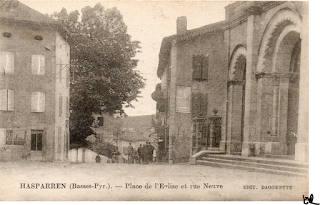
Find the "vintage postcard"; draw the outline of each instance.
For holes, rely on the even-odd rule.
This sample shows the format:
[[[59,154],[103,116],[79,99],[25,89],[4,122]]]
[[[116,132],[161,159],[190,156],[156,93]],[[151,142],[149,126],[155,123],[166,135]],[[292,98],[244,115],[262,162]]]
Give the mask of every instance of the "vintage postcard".
[[[304,204],[320,202],[309,188],[309,143],[309,1],[172,1],[42,0],[0,0],[0,167],[0,200],[5,201],[299,201]]]

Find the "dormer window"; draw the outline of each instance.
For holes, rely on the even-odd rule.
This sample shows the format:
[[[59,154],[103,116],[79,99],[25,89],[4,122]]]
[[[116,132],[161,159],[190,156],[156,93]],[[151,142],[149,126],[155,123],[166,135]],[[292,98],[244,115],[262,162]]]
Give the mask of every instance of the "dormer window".
[[[12,36],[12,34],[8,32],[4,32],[3,35],[3,36],[8,38]]]
[[[36,35],[35,37],[35,41],[36,40],[40,41],[43,40],[43,37],[39,35]]]

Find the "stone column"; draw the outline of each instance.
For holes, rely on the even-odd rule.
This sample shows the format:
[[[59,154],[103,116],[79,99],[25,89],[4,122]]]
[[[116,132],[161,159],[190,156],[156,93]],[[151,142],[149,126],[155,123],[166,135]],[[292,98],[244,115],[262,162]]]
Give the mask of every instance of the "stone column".
[[[295,160],[300,161],[308,161],[309,157],[309,98],[309,50],[309,21],[308,17],[309,11],[308,6],[308,2],[301,2],[302,6],[302,27],[300,36],[301,38],[301,56],[300,71],[299,94],[299,102],[298,119],[297,142],[295,146]]]
[[[245,97],[245,103],[244,126],[244,133],[242,147],[242,156],[250,156],[250,144],[257,141],[257,133],[256,129],[257,111],[257,85],[256,81],[255,76],[256,67],[258,59],[259,39],[259,28],[260,16],[256,13],[251,14],[253,15],[248,16],[247,23],[247,45],[246,68],[246,74]]]
[[[214,126],[212,122],[210,122],[209,129],[209,147],[212,147],[210,148],[214,147],[213,144],[213,140]]]

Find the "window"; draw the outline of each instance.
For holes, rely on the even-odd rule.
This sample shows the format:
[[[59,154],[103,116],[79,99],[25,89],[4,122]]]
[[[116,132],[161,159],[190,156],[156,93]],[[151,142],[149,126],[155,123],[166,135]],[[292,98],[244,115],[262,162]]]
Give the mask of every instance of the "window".
[[[41,92],[32,92],[31,95],[31,112],[44,112],[45,110],[45,93]]]
[[[209,60],[208,56],[200,55],[194,55],[193,58],[193,79],[196,80],[202,81],[203,80],[207,80],[208,78],[208,72]]]
[[[42,143],[43,131],[41,130],[32,130],[31,133],[31,151],[41,151],[42,149]]]
[[[177,86],[176,101],[176,112],[183,113],[190,113],[190,109],[191,91],[191,87],[179,86]]]
[[[14,109],[14,92],[13,90],[3,89],[5,90],[0,90],[0,110],[5,111],[13,111]]]
[[[192,117],[206,117],[207,113],[207,94],[199,93],[193,93],[192,96]]]
[[[3,35],[4,37],[8,38],[12,36],[12,34],[8,32],[4,32]]]
[[[98,125],[99,127],[104,125],[104,118],[102,117],[98,117]]]
[[[14,73],[14,54],[10,52],[0,52],[1,59],[0,60],[1,61],[0,63],[1,69],[0,67],[0,72],[3,74]]]
[[[45,73],[45,59],[44,55],[32,55],[32,74],[37,75],[44,75]]]
[[[39,35],[37,35],[36,34],[35,39],[39,41],[43,40],[43,37]]]

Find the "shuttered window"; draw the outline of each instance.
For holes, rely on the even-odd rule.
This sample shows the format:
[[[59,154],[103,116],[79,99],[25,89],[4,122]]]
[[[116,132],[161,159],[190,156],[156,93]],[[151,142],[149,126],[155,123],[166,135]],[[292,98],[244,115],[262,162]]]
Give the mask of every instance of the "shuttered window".
[[[10,52],[0,52],[0,67],[1,65],[0,70],[1,74],[5,74],[14,73],[14,54]]]
[[[45,93],[41,92],[32,92],[31,95],[31,112],[44,112],[45,110]]]
[[[208,99],[207,94],[199,93],[193,93],[192,96],[192,117],[206,117],[207,113],[207,97]]]
[[[4,90],[0,90],[0,110],[5,111],[13,111],[14,109],[14,92],[13,90],[3,89]]]
[[[193,79],[195,80],[199,80],[199,81],[203,80],[207,80],[208,78],[208,74],[209,60],[208,56],[200,55],[194,55],[193,58],[193,66],[192,64],[193,70]]]
[[[44,75],[45,73],[45,59],[44,55],[32,55],[32,74],[37,75]]]
[[[191,93],[191,87],[179,86],[177,86],[176,97],[176,112],[183,113],[190,113]]]

